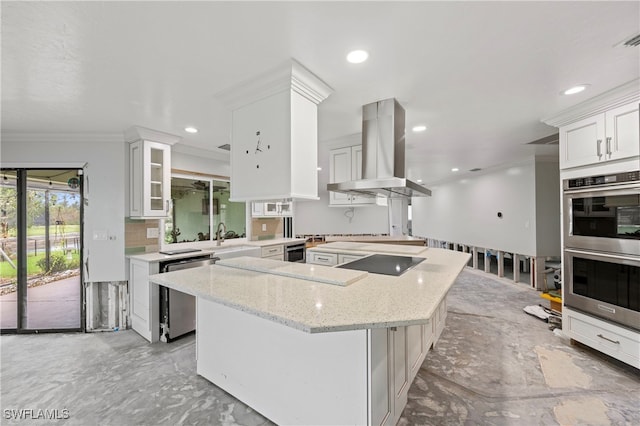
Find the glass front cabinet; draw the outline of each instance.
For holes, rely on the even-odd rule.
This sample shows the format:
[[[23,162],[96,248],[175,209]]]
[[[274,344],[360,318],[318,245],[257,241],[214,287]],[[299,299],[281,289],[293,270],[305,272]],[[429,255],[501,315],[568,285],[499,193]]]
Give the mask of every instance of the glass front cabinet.
[[[169,211],[170,196],[171,146],[167,144],[146,140],[138,140],[130,143],[130,217],[142,219],[153,218],[163,218],[167,216]]]

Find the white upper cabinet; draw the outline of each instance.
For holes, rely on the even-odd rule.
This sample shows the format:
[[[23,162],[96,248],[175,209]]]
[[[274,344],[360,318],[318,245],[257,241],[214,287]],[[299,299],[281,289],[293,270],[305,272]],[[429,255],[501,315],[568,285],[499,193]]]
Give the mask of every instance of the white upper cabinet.
[[[621,159],[640,155],[640,116],[639,109],[640,105],[637,101],[629,104],[610,110],[605,113],[605,149],[611,159]]]
[[[559,128],[560,149],[559,153],[560,169],[566,169],[584,166],[597,165],[637,157],[640,153],[640,118],[639,109],[640,95],[638,79],[569,109],[552,118],[544,119],[543,122]]]
[[[561,168],[563,169],[636,156],[640,153],[639,131],[640,127],[639,104],[634,102],[613,109],[562,127],[560,128]]]
[[[177,141],[179,137],[139,127],[135,127],[124,133],[129,145],[129,216],[134,219],[165,218],[169,213],[171,190],[170,186],[171,164],[171,145]],[[163,140],[167,142],[158,141]]]
[[[336,183],[362,179],[362,145],[357,145],[348,147],[330,150],[330,183]],[[330,205],[335,206],[341,206],[346,205],[350,206],[365,205],[372,205],[376,203],[376,198],[366,197],[362,197],[330,191]]]
[[[241,201],[291,199],[317,199],[317,105],[331,93],[331,89],[308,70],[293,60],[286,65],[217,95],[232,109],[231,178],[231,201]]]

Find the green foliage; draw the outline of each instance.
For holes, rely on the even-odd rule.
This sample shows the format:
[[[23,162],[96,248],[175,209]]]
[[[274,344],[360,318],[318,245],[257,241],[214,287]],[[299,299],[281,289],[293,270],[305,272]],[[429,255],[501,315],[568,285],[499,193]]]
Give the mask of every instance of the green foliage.
[[[50,267],[48,271],[46,269],[46,258],[42,258],[37,261],[37,265],[42,271],[48,272],[47,273],[64,271],[70,269],[75,269],[67,261],[66,257],[62,254],[58,253],[52,253],[50,256]],[[78,265],[75,266],[77,269]]]

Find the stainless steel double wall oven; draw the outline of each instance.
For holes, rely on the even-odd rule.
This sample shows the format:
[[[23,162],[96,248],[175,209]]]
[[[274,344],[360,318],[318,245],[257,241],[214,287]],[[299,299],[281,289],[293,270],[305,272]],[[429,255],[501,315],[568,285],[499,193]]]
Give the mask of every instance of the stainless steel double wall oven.
[[[609,320],[640,331],[640,170],[630,172],[573,179],[563,181],[564,276],[564,305]]]

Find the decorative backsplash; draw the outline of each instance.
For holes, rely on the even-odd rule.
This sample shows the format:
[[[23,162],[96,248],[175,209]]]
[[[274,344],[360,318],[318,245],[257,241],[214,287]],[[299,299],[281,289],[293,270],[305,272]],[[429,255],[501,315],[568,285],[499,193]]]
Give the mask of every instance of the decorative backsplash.
[[[160,221],[152,219],[144,220],[136,220],[125,218],[125,254],[132,254],[148,252],[154,252],[160,249],[157,237],[147,238],[147,228],[154,228],[159,229]]]
[[[278,238],[282,237],[284,228],[282,218],[255,218],[251,220],[252,231],[251,229],[251,240],[255,241]],[[265,225],[265,229],[263,232],[263,225]]]

